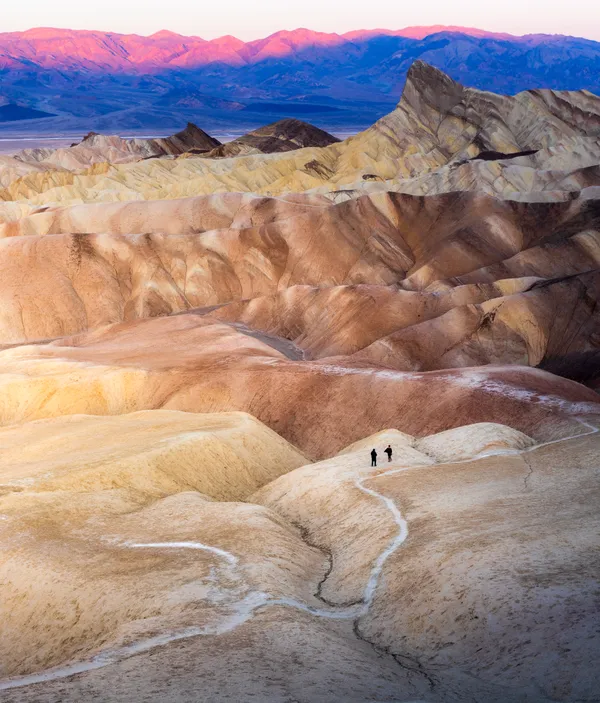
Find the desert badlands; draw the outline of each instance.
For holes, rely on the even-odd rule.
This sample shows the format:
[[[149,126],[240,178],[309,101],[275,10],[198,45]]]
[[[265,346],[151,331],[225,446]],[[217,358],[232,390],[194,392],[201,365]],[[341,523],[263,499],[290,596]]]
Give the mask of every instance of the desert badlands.
[[[283,120],[223,145],[194,124],[169,139],[132,139],[92,134],[70,148],[26,150],[0,159],[0,701],[10,703],[253,701],[273,703],[462,703],[600,702],[600,98],[588,92],[531,91],[508,97],[464,87],[419,60],[412,66],[398,108],[366,130],[343,141],[298,120]],[[371,468],[370,449],[379,451],[378,465]]]

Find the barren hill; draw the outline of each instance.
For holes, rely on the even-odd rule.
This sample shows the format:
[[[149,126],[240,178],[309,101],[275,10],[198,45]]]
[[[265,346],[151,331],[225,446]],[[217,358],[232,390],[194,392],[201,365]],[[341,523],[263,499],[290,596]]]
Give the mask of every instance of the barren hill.
[[[7,703],[46,702],[241,701],[479,703],[592,703],[600,689],[598,520],[600,395],[600,99],[588,92],[529,91],[510,97],[464,87],[424,62],[414,63],[397,109],[360,134],[341,142],[305,123],[287,119],[220,146],[195,126],[162,141],[92,135],[69,149],[18,154],[0,165],[0,513],[0,692]],[[313,41],[305,34],[254,47],[270,57],[296,41]],[[221,50],[243,51],[229,38]]]

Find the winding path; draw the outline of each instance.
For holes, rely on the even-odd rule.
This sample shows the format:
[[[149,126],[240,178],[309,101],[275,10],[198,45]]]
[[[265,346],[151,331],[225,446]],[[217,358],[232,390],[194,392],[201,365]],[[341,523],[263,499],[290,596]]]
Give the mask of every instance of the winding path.
[[[382,571],[386,562],[408,537],[408,524],[398,507],[392,499],[364,485],[365,481],[396,474],[415,467],[405,466],[356,478],[354,484],[361,492],[381,502],[392,516],[398,528],[397,534],[375,560],[365,587],[361,602],[351,606],[317,608],[297,599],[289,598],[271,598],[268,594],[258,591],[251,591],[236,604],[234,612],[217,624],[204,627],[192,627],[142,640],[116,649],[106,649],[88,660],[31,674],[0,681],[0,691],[62,679],[108,666],[127,658],[179,640],[201,636],[213,636],[232,631],[252,618],[257,611],[266,607],[279,606],[291,607],[318,617],[339,620],[356,620],[367,613],[373,601]],[[123,547],[138,549],[191,549],[211,552],[226,562],[228,568],[237,567],[238,557],[225,550],[198,542],[187,542],[123,543]],[[483,454],[459,463],[470,463],[492,455],[520,455],[561,442],[598,433],[600,429],[576,417],[581,425],[587,427],[589,431],[575,435],[534,445],[523,450],[505,450]],[[433,465],[439,467],[442,463]]]

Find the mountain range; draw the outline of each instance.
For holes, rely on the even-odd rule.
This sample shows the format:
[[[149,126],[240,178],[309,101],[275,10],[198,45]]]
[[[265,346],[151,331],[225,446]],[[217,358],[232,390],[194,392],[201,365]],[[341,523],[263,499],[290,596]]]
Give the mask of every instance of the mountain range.
[[[276,118],[308,116],[327,129],[365,126],[391,110],[398,100],[410,65],[419,58],[447,72],[453,79],[480,89],[512,94],[525,89],[545,88],[600,92],[600,42],[561,35],[512,36],[467,27],[412,27],[396,31],[384,29],[358,30],[341,35],[302,29],[278,32],[266,38],[245,42],[229,35],[208,41],[164,31],[149,36],[44,28],[12,33],[0,33],[0,130],[60,132],[69,130],[178,129],[189,120],[210,128],[265,124],[264,115]]]

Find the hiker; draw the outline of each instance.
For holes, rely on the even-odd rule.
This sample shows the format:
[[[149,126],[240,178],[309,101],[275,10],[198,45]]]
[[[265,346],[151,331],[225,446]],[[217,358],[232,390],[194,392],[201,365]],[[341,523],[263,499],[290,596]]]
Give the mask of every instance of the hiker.
[[[377,453],[374,447],[371,452],[371,466],[377,466]]]
[[[388,445],[386,449],[384,450],[388,457],[388,462],[391,462],[392,458],[392,450],[391,445]]]

